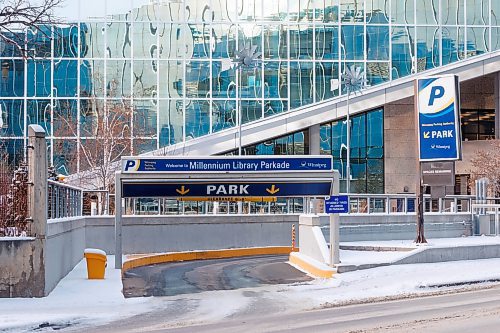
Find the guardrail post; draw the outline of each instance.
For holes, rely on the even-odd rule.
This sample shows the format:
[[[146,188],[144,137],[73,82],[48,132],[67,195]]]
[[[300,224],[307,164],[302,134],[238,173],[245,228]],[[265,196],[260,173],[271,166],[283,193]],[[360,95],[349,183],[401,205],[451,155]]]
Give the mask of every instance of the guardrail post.
[[[122,198],[121,191],[121,175],[118,171],[115,175],[115,269],[122,269],[122,201],[121,196]]]

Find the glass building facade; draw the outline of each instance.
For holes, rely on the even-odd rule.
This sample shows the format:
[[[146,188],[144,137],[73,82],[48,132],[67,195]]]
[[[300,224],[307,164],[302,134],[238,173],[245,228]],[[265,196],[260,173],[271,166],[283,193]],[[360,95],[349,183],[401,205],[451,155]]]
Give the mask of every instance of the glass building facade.
[[[347,93],[340,80],[346,66],[360,66],[367,75],[369,87],[500,48],[500,1],[492,0],[161,0],[154,1],[136,0],[68,0],[61,16],[67,16],[70,23],[44,28],[45,33],[26,31],[9,35],[29,49],[29,57],[23,58],[15,47],[0,41],[0,141],[12,151],[21,149],[26,144],[27,124],[38,123],[47,130],[50,161],[59,173],[71,173],[86,169],[79,152],[96,138],[97,121],[99,110],[126,109],[127,134],[131,143],[128,154],[138,154],[237,126],[240,109],[243,123],[287,112]],[[383,135],[374,138],[369,129],[383,119],[381,111],[353,118],[353,128],[368,129],[363,135],[353,131],[353,143],[359,145],[351,155],[358,165],[359,175],[383,168]],[[303,152],[308,143],[303,133],[246,148],[248,154]],[[345,136],[343,121],[322,125],[322,151],[332,153],[337,162],[341,164],[342,155],[340,138]],[[255,67],[235,68],[233,61],[236,52],[247,45],[253,46],[262,54]],[[368,176],[359,187],[369,191],[372,185]]]

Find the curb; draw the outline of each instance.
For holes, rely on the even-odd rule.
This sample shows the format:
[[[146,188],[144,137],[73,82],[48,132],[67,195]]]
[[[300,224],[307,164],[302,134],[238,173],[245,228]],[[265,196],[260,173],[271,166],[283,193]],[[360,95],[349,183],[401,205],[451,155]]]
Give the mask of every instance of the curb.
[[[317,278],[332,278],[335,273],[336,273],[336,269],[328,266],[320,262],[297,252],[290,253],[289,262],[311,275]]]
[[[220,259],[238,257],[266,255],[289,255],[294,249],[284,246],[282,247],[267,247],[245,248],[241,248],[218,250],[195,251],[187,252],[160,253],[155,254],[133,255],[128,256],[127,260],[122,264],[122,274],[131,269],[139,267],[163,263],[212,259]]]

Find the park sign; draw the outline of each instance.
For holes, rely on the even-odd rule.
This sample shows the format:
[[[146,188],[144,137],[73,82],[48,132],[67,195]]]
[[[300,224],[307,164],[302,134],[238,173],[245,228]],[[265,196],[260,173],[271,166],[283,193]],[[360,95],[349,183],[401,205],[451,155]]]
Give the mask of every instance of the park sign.
[[[122,173],[177,173],[181,172],[212,173],[247,173],[270,172],[298,172],[333,171],[332,156],[300,156],[296,155],[292,156],[269,156],[240,156],[239,157],[229,156],[193,157],[122,157]]]
[[[454,75],[445,75],[422,78],[416,80],[416,96],[415,100],[417,115],[419,159],[421,162],[430,161],[452,161],[461,159],[461,134],[459,106],[459,92],[458,77]]]
[[[264,198],[287,197],[320,196],[327,196],[331,194],[332,188],[332,179],[316,179],[312,180],[304,179],[243,179],[239,181],[227,180],[213,180],[189,180],[170,182],[137,182],[123,183],[121,193],[124,198],[170,197],[183,198],[198,198],[202,197],[207,198],[218,198],[231,196],[243,198],[247,197],[252,198],[259,197]]]

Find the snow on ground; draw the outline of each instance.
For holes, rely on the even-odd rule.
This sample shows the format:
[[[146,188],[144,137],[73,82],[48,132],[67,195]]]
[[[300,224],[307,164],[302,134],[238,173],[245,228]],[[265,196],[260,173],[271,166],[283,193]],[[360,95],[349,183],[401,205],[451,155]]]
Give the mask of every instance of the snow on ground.
[[[367,246],[392,247],[415,248],[422,246],[440,246],[451,247],[462,246],[479,245],[500,244],[500,237],[490,236],[474,236],[470,237],[450,238],[445,238],[427,239],[428,244],[421,244],[417,245],[411,240],[396,240],[374,241],[365,241],[345,242],[341,242],[340,245],[359,246]]]
[[[355,265],[366,264],[385,263],[389,263],[402,258],[409,255],[410,252],[402,251],[360,251],[344,250],[340,250],[340,260],[342,265]]]
[[[271,311],[297,311],[319,307],[328,304],[342,303],[376,297],[383,297],[426,292],[433,290],[425,287],[435,285],[500,279],[500,259],[494,259],[426,264],[398,265],[351,272],[336,275],[330,280],[318,279],[308,283],[266,286],[226,291],[215,291],[166,297],[157,297],[125,299],[121,293],[121,279],[119,270],[114,269],[114,256],[108,256],[108,266],[105,280],[87,280],[85,263],[83,259],[58,285],[48,297],[27,299],[0,299],[0,331],[18,332],[22,329],[32,329],[45,322],[68,324],[75,326],[97,325],[161,309],[168,312],[165,317],[169,324],[173,326],[196,322],[215,322],[229,316],[265,314]],[[365,263],[395,254],[404,255],[409,252],[341,251],[342,263]],[[429,241],[437,246],[457,246],[461,245],[500,243],[500,238],[492,237],[472,237],[464,238]],[[369,242],[379,247],[388,244],[400,243],[405,246],[412,245],[411,241]],[[368,242],[355,242],[359,244]]]
[[[83,260],[67,275],[47,297],[41,298],[26,298],[0,299],[0,330],[10,328],[14,331],[23,327],[37,326],[45,322],[84,323],[90,322],[97,323],[102,323],[150,310],[156,305],[152,299],[125,299],[122,294],[121,275],[120,270],[114,269],[114,256],[109,256],[104,280],[87,280],[85,259]]]

